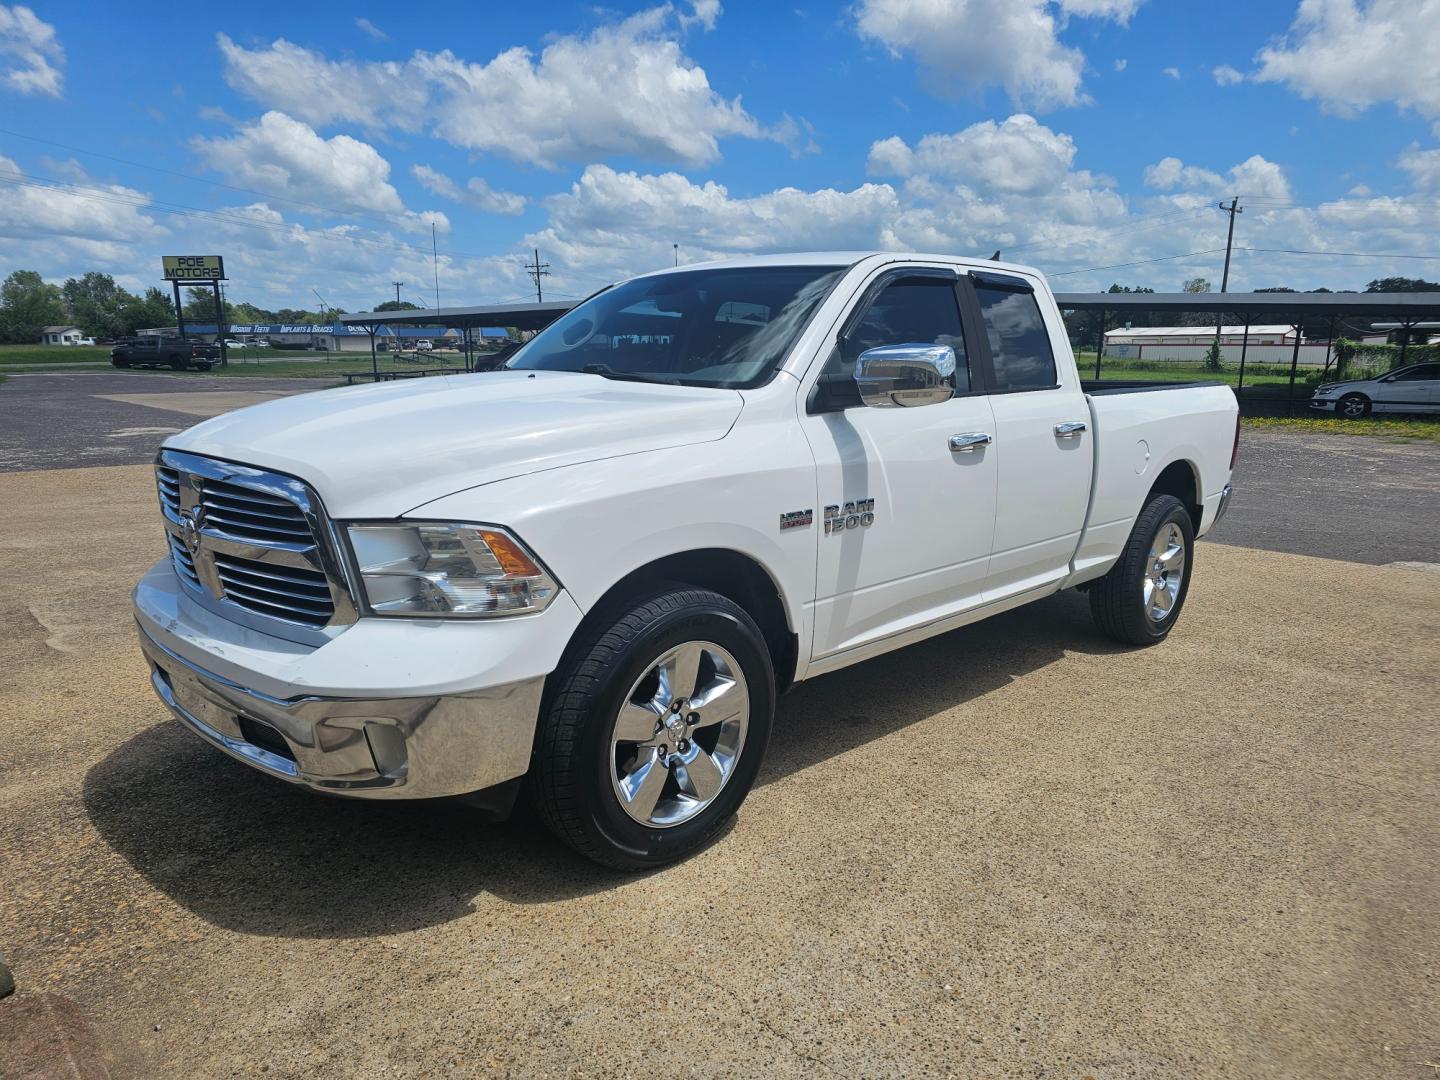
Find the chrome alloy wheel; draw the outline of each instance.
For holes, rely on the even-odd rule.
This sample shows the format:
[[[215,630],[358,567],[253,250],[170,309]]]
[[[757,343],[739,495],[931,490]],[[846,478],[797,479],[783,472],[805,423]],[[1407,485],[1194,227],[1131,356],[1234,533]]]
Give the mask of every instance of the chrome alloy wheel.
[[[746,680],[738,662],[728,651],[712,642],[686,642],[664,652],[635,683],[622,701],[611,738],[611,776],[614,791],[628,817],[651,828],[669,828],[690,820],[710,805],[733,775],[745,741],[750,715],[750,700]]]
[[[1146,616],[1154,623],[1162,623],[1171,615],[1184,578],[1186,559],[1185,539],[1180,527],[1172,521],[1158,531],[1150,546],[1148,563],[1142,586]]]

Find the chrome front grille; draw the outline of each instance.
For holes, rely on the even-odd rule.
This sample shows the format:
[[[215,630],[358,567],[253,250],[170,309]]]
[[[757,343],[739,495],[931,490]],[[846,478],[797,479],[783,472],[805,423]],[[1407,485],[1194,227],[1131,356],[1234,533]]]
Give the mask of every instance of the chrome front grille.
[[[165,449],[156,465],[156,482],[172,562],[178,577],[193,597],[234,620],[299,641],[319,641],[355,619],[356,612],[341,563],[334,550],[329,523],[316,495],[299,480],[264,470]]]
[[[200,504],[204,509],[204,520],[211,526],[232,536],[267,544],[308,544],[312,542],[312,532],[304,513],[293,501],[221,481],[213,480],[203,484]]]
[[[324,574],[316,571],[264,563],[216,553],[214,562],[224,598],[262,613],[318,626],[327,625],[334,614],[334,603]]]

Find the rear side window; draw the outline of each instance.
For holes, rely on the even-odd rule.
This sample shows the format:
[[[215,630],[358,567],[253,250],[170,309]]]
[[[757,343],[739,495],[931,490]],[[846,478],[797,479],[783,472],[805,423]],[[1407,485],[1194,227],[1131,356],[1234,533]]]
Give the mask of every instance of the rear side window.
[[[1005,391],[1049,389],[1057,386],[1056,367],[1049,335],[1033,292],[1007,289],[977,282],[976,290],[993,361],[995,391]]]

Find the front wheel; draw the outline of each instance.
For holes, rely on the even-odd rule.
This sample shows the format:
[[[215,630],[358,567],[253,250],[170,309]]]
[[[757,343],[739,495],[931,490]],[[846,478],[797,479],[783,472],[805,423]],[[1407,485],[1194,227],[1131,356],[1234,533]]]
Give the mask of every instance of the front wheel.
[[[769,737],[774,708],[775,682],[770,656],[760,631],[748,613],[724,597],[708,591],[675,586],[617,607],[572,650],[555,674],[537,738],[531,792],[537,810],[555,834],[587,857],[615,869],[638,870],[681,859],[708,842],[738,809],[755,780]]]
[[[1091,612],[1096,624],[1109,636],[1128,645],[1150,645],[1164,640],[1177,621],[1187,595],[1193,566],[1194,528],[1189,511],[1180,500],[1171,495],[1155,495],[1141,512],[1115,566],[1090,589]]]
[[[1371,412],[1371,402],[1363,395],[1357,393],[1347,395],[1341,398],[1337,404],[1336,409],[1337,415],[1346,419],[1362,419]]]

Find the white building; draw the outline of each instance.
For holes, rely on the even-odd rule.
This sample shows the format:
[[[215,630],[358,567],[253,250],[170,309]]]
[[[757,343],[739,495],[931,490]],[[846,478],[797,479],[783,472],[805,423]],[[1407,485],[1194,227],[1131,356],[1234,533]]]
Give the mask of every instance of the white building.
[[[79,327],[66,325],[44,326],[42,333],[41,344],[48,345],[76,345],[94,342],[86,339]]]
[[[1243,357],[1250,363],[1289,365],[1296,358],[1295,345],[1300,338],[1298,364],[1305,366],[1322,366],[1330,357],[1330,343],[1325,341],[1305,343],[1300,329],[1295,325],[1275,324],[1271,325],[1251,325],[1248,330],[1242,325],[1225,325],[1220,327],[1221,360],[1228,365],[1238,365]],[[1201,363],[1216,340],[1216,328],[1201,326],[1124,328],[1108,331],[1105,335],[1105,354],[1107,358],[1154,362]]]
[[[1147,327],[1125,328],[1108,331],[1105,336],[1107,354],[1111,353],[1113,346],[1182,346],[1197,345],[1208,347],[1215,342],[1215,326],[1181,326],[1177,327]],[[1251,325],[1248,330],[1248,340],[1251,345],[1293,345],[1299,329],[1292,325]],[[1245,326],[1227,326],[1220,327],[1220,344],[1240,346],[1246,333]]]

